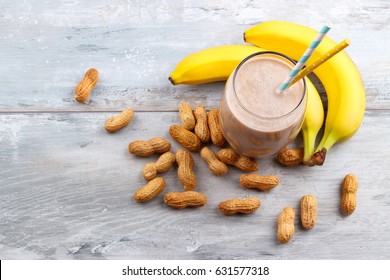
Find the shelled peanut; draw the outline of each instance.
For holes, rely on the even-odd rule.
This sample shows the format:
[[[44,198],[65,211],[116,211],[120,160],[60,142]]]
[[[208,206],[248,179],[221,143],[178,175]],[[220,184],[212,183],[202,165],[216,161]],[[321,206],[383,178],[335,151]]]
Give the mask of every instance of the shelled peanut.
[[[171,145],[169,141],[163,138],[157,137],[155,138],[151,138],[150,140],[144,141],[139,140],[129,143],[128,148],[129,153],[137,155],[137,156],[146,157],[156,153],[164,153],[170,150],[171,149]]]
[[[80,102],[84,102],[89,98],[90,94],[95,87],[98,81],[99,73],[97,69],[91,68],[85,74],[83,78],[77,85],[75,89],[75,97],[76,101]]]
[[[205,205],[207,201],[207,197],[203,194],[193,191],[187,191],[183,192],[168,192],[168,193],[164,195],[164,202],[169,206],[173,208],[180,209],[182,209],[188,207],[200,207]]]
[[[245,174],[242,174],[240,178],[240,183],[244,188],[251,189],[257,189],[263,191],[267,191],[274,188],[275,187],[279,184],[279,179],[277,176],[271,175],[246,174]]]
[[[208,125],[210,131],[210,135],[212,143],[217,146],[222,147],[224,145],[225,141],[224,135],[223,135],[219,120],[219,110],[215,109],[209,111],[207,115]]]
[[[282,243],[287,243],[293,236],[295,232],[294,222],[295,218],[295,213],[294,209],[290,207],[287,207],[283,209],[278,218],[278,227],[277,236],[278,240]]]
[[[304,195],[301,199],[300,203],[301,213],[301,222],[303,227],[308,230],[314,227],[317,217],[317,201],[314,195]]]
[[[150,200],[155,197],[162,192],[165,187],[166,184],[164,179],[163,178],[157,177],[148,182],[147,184],[137,190],[134,194],[134,200],[138,202],[146,202]]]
[[[234,151],[230,149],[221,149],[218,153],[218,157],[220,161],[224,162],[225,164],[232,165],[246,172],[249,172],[256,171],[259,169],[257,160],[253,158],[239,155],[239,154]]]
[[[200,152],[200,155],[203,159],[208,165],[212,173],[218,176],[221,176],[227,174],[228,170],[228,168],[225,163],[221,162],[210,148],[206,147],[203,147]]]
[[[284,148],[278,153],[277,158],[280,163],[285,166],[294,166],[298,165],[303,162],[304,152],[304,151],[303,147],[302,147],[295,149],[290,149],[286,148]]]
[[[342,184],[342,188],[341,209],[344,214],[349,215],[350,215],[355,211],[356,207],[356,195],[358,187],[358,181],[356,175],[352,174],[347,174],[344,179]]]
[[[176,161],[178,165],[178,176],[185,190],[190,191],[195,189],[196,187],[197,180],[195,175],[193,171],[194,162],[192,156],[187,151],[183,150],[178,150],[176,153]]]
[[[128,108],[124,110],[123,111],[123,112],[116,116],[110,118],[106,121],[104,126],[107,131],[111,133],[115,132],[121,129],[129,124],[134,116],[134,112],[132,109]]]
[[[190,131],[194,129],[195,127],[196,122],[191,106],[186,102],[181,102],[179,106],[179,111],[182,127]]]
[[[170,126],[169,130],[170,136],[174,139],[185,148],[189,150],[194,152],[198,151],[201,145],[201,142],[197,135],[196,135],[190,131],[179,125],[174,125]]]
[[[254,197],[249,197],[251,198],[241,199],[234,198],[219,203],[219,209],[221,213],[225,215],[244,214],[248,214],[252,213],[257,210],[260,206],[260,200]]]
[[[150,162],[145,165],[142,172],[145,179],[145,180],[149,181],[157,176],[158,173],[163,173],[169,170],[176,160],[175,154],[174,154],[170,152],[166,152],[160,156],[156,162]]]
[[[211,136],[210,135],[210,131],[208,125],[207,117],[207,113],[205,107],[201,105],[195,107],[194,112],[193,111],[196,121],[195,130],[194,128],[195,133],[198,137],[202,143],[206,143],[210,141]]]

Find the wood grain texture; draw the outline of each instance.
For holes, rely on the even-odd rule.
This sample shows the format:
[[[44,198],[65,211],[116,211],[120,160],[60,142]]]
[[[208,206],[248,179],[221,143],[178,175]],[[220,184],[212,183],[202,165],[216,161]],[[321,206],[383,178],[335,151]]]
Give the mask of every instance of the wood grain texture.
[[[208,203],[202,208],[177,211],[164,205],[162,197],[166,192],[183,190],[177,176],[177,166],[161,176],[168,182],[166,188],[160,196],[144,205],[132,201],[133,192],[145,183],[141,173],[145,163],[156,160],[157,155],[149,158],[141,158],[128,154],[127,145],[130,141],[160,136],[169,138],[168,126],[179,121],[178,113],[137,113],[129,126],[114,134],[107,133],[102,126],[111,113],[15,114],[0,114],[0,165],[0,258],[67,259],[305,259],[389,259],[390,240],[386,237],[389,230],[390,193],[387,182],[390,177],[390,155],[386,146],[390,139],[390,134],[382,132],[389,126],[390,111],[368,111],[361,128],[355,137],[343,144],[336,145],[331,151],[324,166],[311,168],[304,166],[288,168],[280,166],[275,160],[261,160],[259,174],[275,174],[281,179],[280,185],[269,192],[242,189],[239,185],[239,178],[242,172],[230,166],[228,175],[221,177],[213,176],[197,152],[193,153],[195,164],[194,170],[198,178],[197,191],[208,195]],[[318,200],[317,225],[310,231],[303,230],[296,219],[296,233],[290,244],[282,245],[276,240],[276,223],[279,212],[288,205],[299,211],[299,202],[302,195],[312,193]],[[218,210],[218,203],[233,197],[245,198],[251,196],[259,197],[263,205],[254,215],[228,217],[222,216]],[[348,218],[340,214],[340,186],[345,174],[354,172],[359,180],[356,211]],[[178,144],[172,141],[172,152],[179,148]],[[367,145],[367,134],[372,141]]]
[[[0,2],[0,174],[0,259],[390,259],[389,238],[390,191],[387,186],[390,178],[390,161],[388,124],[390,120],[390,85],[388,77],[390,70],[390,5],[388,0],[328,1],[325,6],[321,1],[255,1],[181,0],[161,1],[117,0],[75,1],[6,0]],[[155,199],[142,205],[132,201],[134,191],[145,184],[142,174],[143,165],[159,157],[141,158],[128,154],[127,143],[159,136],[169,138],[168,127],[179,122],[177,107],[183,99],[193,106],[205,105],[208,110],[219,106],[223,83],[195,86],[171,86],[166,78],[183,57],[197,50],[218,45],[242,43],[242,32],[257,23],[272,19],[281,19],[296,22],[318,29],[329,19],[334,25],[329,35],[338,42],[349,37],[353,42],[347,51],[360,69],[367,91],[367,111],[362,127],[351,140],[332,149],[323,167],[282,167],[274,160],[261,160],[259,174],[276,174],[281,180],[280,185],[266,194],[239,187],[241,171],[229,166],[228,176],[214,177],[198,154],[193,153],[198,181],[197,190],[208,195],[208,203],[202,208],[177,211],[166,206],[161,199],[166,192],[182,190],[176,167],[161,175],[167,182],[166,190]],[[299,213],[299,199],[303,194],[314,194],[318,201],[317,223],[311,231],[304,231],[296,218],[296,233],[290,244],[282,245],[276,240],[277,216],[284,207],[291,206]],[[254,215],[225,217],[219,213],[218,203],[233,197],[243,198],[257,196],[263,205]],[[340,185],[345,174],[354,172],[359,180],[356,211],[348,218],[340,214]],[[74,99],[73,89],[90,67],[96,67],[102,75],[87,104],[78,104]],[[128,107],[137,111],[131,124],[115,134],[108,134],[103,127],[105,120]],[[172,140],[173,152],[180,147]]]
[[[93,5],[87,2],[74,1],[52,2],[30,1],[1,1],[0,6],[0,46],[3,55],[0,70],[1,99],[0,110],[4,112],[25,111],[89,111],[116,110],[120,107],[134,106],[139,111],[174,111],[182,99],[205,105],[207,109],[217,107],[224,83],[202,86],[171,86],[167,78],[178,62],[188,54],[209,47],[227,44],[242,44],[242,32],[258,22],[273,19],[282,19],[297,22],[318,29],[326,20],[331,20],[334,26],[329,35],[338,42],[348,37],[353,41],[347,51],[360,69],[366,88],[368,109],[388,109],[390,105],[389,81],[387,77],[390,70],[390,28],[389,3],[385,0],[363,0],[342,4],[337,1],[328,1],[326,7],[319,1],[309,3],[303,0],[293,1],[283,1],[283,9],[277,6],[282,4],[269,1],[223,1],[157,1],[94,1]],[[89,67],[96,67],[101,73],[99,83],[87,105],[74,104],[73,89]],[[301,13],[290,13],[294,10]]]

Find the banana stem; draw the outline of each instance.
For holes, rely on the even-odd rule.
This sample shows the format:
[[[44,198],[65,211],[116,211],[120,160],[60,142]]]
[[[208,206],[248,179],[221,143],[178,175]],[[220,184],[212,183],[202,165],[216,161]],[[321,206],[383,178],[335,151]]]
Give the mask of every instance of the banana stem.
[[[175,85],[175,83],[172,77],[170,77],[168,78],[172,85]]]
[[[323,165],[324,162],[326,157],[327,151],[327,149],[326,148],[322,148],[322,149],[314,153],[310,160],[313,165]]]
[[[323,165],[324,162],[326,157],[327,153],[336,142],[336,141],[332,135],[328,135],[325,139],[321,141],[317,148],[315,153],[313,155],[310,160],[314,165]]]

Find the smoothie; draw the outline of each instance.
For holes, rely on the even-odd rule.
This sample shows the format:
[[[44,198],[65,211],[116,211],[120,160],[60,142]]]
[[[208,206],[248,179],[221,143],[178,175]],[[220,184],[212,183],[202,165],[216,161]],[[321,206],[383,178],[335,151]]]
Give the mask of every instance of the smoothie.
[[[299,132],[304,117],[306,106],[306,88],[305,83],[302,79],[281,94],[277,89],[294,66],[292,61],[286,57],[277,53],[265,52],[250,57],[243,61],[232,74],[227,81],[221,103],[220,114],[220,121],[224,136],[231,146],[240,154],[259,158],[273,155],[292,141]]]

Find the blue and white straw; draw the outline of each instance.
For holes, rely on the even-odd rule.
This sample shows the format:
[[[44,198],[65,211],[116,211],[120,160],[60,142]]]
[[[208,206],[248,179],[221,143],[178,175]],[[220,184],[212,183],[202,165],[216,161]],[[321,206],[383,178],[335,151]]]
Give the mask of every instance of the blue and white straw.
[[[279,92],[282,92],[288,88],[294,79],[295,77],[303,67],[304,65],[308,60],[314,51],[323,39],[327,33],[331,28],[331,24],[330,23],[326,23],[322,28],[317,36],[312,42],[308,48],[303,55],[296,64],[293,69],[283,83],[278,89]]]

